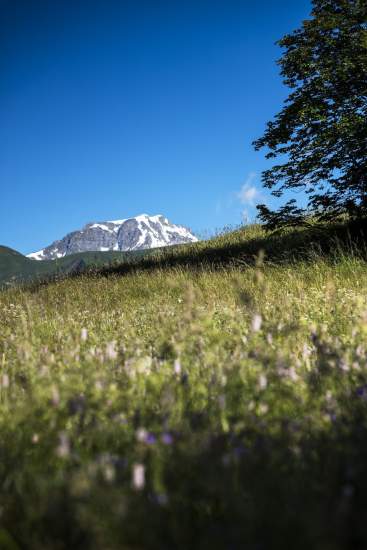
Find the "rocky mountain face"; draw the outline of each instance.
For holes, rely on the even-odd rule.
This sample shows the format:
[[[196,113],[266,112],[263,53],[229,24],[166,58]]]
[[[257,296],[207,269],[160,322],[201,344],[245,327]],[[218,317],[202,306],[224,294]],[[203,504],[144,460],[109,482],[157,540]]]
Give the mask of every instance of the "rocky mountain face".
[[[145,214],[132,218],[113,221],[89,223],[80,230],[69,233],[62,239],[54,242],[42,250],[29,254],[28,257],[37,260],[49,260],[80,252],[93,251],[124,251],[139,250],[193,242],[198,240],[188,229],[182,226],[172,224],[163,215],[150,216]]]

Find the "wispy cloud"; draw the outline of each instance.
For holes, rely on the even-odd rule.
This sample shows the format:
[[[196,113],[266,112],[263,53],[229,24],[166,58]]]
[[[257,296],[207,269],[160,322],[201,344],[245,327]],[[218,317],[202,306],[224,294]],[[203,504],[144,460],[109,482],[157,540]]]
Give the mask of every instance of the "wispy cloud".
[[[256,178],[256,172],[251,172],[248,176],[245,182],[242,186],[239,192],[236,193],[237,198],[241,204],[246,205],[252,207],[256,206],[257,203],[261,196],[261,191],[253,183]]]
[[[266,201],[266,197],[265,197],[261,187],[256,185],[257,173],[253,171],[248,173],[247,177],[239,190],[233,191],[225,198],[217,200],[215,204],[215,211],[217,215],[223,214],[229,210],[233,211],[236,215],[240,214],[243,222],[246,224],[252,222],[256,216],[256,212],[255,207],[261,202]]]
[[[236,198],[242,206],[245,206],[242,211],[242,219],[245,224],[249,223],[253,220],[254,216],[254,212],[253,210],[260,201],[264,199],[263,195],[262,190],[257,187],[254,182],[255,182],[257,176],[256,172],[250,172],[240,190],[235,194]]]

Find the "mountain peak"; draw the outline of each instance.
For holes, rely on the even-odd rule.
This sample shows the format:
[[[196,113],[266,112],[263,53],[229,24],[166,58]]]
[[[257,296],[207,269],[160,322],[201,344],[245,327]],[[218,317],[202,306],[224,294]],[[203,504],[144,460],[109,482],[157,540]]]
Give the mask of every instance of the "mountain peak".
[[[54,242],[40,251],[28,254],[28,257],[37,260],[47,260],[59,258],[75,253],[89,251],[119,251],[140,250],[193,242],[199,240],[189,230],[183,226],[173,224],[162,214],[151,216],[147,214],[141,214],[136,217],[109,221],[88,223],[81,229],[68,234],[60,240]]]

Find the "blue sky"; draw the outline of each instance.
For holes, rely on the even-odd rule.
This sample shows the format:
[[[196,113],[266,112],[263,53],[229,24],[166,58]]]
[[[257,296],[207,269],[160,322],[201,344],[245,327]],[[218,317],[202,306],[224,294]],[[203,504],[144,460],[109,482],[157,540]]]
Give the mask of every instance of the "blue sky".
[[[0,0],[0,242],[25,253],[37,250],[88,222],[124,218],[142,213],[163,214],[176,223],[184,224],[201,234],[241,223],[243,211],[249,220],[255,218],[257,202],[275,203],[267,191],[261,189],[260,173],[268,165],[263,152],[254,152],[251,142],[262,134],[266,123],[280,108],[287,94],[275,62],[282,52],[273,42],[297,27],[310,13],[310,0],[180,0],[119,0]]]

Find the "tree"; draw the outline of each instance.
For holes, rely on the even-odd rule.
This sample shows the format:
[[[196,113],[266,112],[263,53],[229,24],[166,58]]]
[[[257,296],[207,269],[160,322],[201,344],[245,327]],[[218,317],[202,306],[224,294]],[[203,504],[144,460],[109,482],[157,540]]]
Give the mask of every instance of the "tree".
[[[285,84],[292,90],[282,109],[267,126],[264,136],[254,142],[255,149],[268,148],[266,159],[282,157],[282,162],[263,172],[262,179],[264,187],[273,189],[272,195],[280,197],[286,189],[304,189],[308,197],[308,208],[304,209],[298,207],[294,198],[276,212],[272,212],[264,205],[258,205],[260,217],[270,228],[302,223],[307,212],[320,219],[330,219],[344,213],[356,218],[367,214],[367,0],[314,0],[310,19],[304,21],[301,28],[283,37],[278,43],[285,51],[278,62]]]

